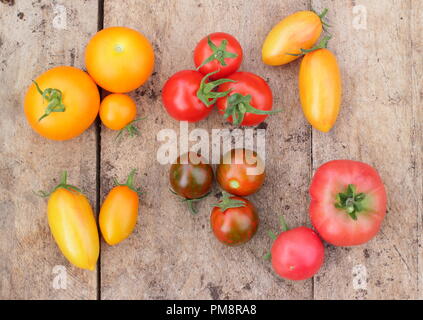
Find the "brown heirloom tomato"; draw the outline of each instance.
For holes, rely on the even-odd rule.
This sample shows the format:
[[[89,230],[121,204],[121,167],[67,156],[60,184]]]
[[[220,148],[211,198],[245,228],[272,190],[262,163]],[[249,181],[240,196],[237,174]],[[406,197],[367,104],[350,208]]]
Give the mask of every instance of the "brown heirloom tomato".
[[[240,196],[246,196],[257,192],[261,187],[264,182],[265,176],[265,170],[264,163],[255,151],[243,149],[232,149],[223,156],[221,162],[217,168],[217,181],[224,190],[232,194]]]
[[[231,196],[227,193],[223,191],[223,199],[213,207],[210,218],[211,227],[216,238],[223,243],[230,246],[234,246],[242,244],[248,241],[253,237],[257,230],[259,222],[259,218],[256,209],[252,203],[246,199],[239,197]]]
[[[192,204],[208,195],[211,189],[214,175],[212,168],[203,157],[193,152],[189,152],[178,157],[175,163],[172,164],[169,175],[170,183],[173,192],[183,198],[183,201],[187,202],[189,210],[193,213],[197,213]]]

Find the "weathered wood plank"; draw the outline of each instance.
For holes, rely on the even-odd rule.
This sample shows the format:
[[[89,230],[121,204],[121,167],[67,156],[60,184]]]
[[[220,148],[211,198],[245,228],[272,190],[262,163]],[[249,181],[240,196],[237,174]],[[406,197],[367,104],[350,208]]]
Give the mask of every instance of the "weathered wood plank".
[[[412,64],[412,80],[413,112],[414,116],[413,129],[413,138],[414,142],[412,151],[414,155],[415,163],[414,177],[415,181],[415,191],[417,199],[418,229],[418,238],[419,242],[418,249],[418,277],[419,281],[418,285],[419,299],[423,299],[423,236],[422,232],[423,228],[423,160],[423,98],[423,62],[422,58],[423,54],[423,28],[421,23],[423,16],[423,1],[412,0],[410,16],[411,22]]]
[[[344,92],[342,110],[334,128],[328,135],[313,131],[313,170],[328,160],[344,158],[364,161],[377,168],[385,184],[389,198],[387,216],[377,237],[367,244],[352,248],[336,248],[328,245],[326,264],[320,275],[315,278],[314,297],[320,299],[332,298],[341,299],[405,299],[417,297],[418,268],[417,263],[418,241],[418,203],[421,199],[421,188],[415,186],[421,184],[421,166],[416,166],[417,149],[421,148],[420,133],[417,128],[421,105],[413,105],[411,76],[413,72],[412,54],[414,41],[410,38],[411,1],[390,1],[381,5],[380,1],[337,1],[311,0],[314,9],[330,8],[330,31],[334,36],[329,46],[337,55],[342,71]],[[415,77],[421,76],[421,61],[414,68]],[[421,23],[415,21],[415,34],[421,34]],[[421,87],[414,90],[415,98],[419,93]],[[367,26],[359,17],[365,18],[367,13]]]
[[[142,132],[141,137],[131,140],[127,139],[118,146],[114,141],[115,133],[103,128],[101,134],[101,194],[103,199],[112,185],[112,176],[123,180],[133,166],[141,171],[139,180],[145,192],[141,199],[140,217],[134,235],[114,248],[103,244],[101,263],[101,294],[103,299],[128,298],[202,298],[275,299],[312,298],[311,281],[294,283],[281,280],[272,272],[270,264],[262,259],[271,243],[266,234],[268,229],[276,229],[278,224],[278,215],[283,213],[292,227],[308,222],[306,206],[309,177],[311,171],[310,154],[310,132],[298,105],[298,93],[296,87],[298,62],[279,68],[265,67],[261,61],[261,44],[272,25],[286,15],[308,7],[304,1],[213,1],[209,0],[195,1],[109,1],[105,0],[104,26],[125,25],[143,32],[153,43],[157,57],[156,72],[148,83],[131,95],[137,100],[139,115],[148,115],[148,119],[139,123]],[[238,248],[227,248],[214,239],[209,226],[210,204],[216,201],[213,196],[201,203],[199,216],[193,217],[185,209],[168,191],[168,166],[161,166],[156,159],[156,153],[160,143],[156,141],[156,134],[164,128],[179,130],[179,123],[166,114],[161,103],[160,90],[167,78],[179,70],[193,68],[192,53],[197,41],[209,33],[223,31],[232,34],[239,39],[245,51],[245,59],[241,70],[254,72],[268,79],[275,96],[275,108],[284,108],[283,113],[270,117],[267,121],[266,153],[268,176],[265,185],[259,193],[250,197],[260,210],[261,224],[258,233],[250,243]],[[215,112],[206,120],[189,128],[230,128]]]
[[[1,135],[0,142],[0,299],[71,299],[76,298],[95,299],[97,293],[96,272],[82,271],[71,266],[60,253],[49,231],[46,215],[46,201],[35,196],[32,190],[47,189],[54,186],[53,178],[57,182],[61,171],[68,170],[71,183],[82,187],[93,204],[95,202],[96,176],[96,153],[95,128],[91,128],[80,137],[68,142],[55,142],[46,140],[33,132],[26,121],[23,110],[24,95],[32,79],[47,69],[59,65],[68,65],[83,66],[83,53],[86,42],[97,29],[97,1],[39,1],[31,1],[1,1],[0,6],[0,78],[2,82],[0,93],[3,114],[0,120]],[[54,285],[55,272],[66,272],[66,289],[61,289]],[[64,266],[64,269],[55,269],[55,266]]]

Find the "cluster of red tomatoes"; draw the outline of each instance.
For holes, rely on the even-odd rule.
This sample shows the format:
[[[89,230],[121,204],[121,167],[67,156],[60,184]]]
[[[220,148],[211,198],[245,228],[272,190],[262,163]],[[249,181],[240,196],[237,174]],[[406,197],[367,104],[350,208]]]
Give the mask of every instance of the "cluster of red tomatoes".
[[[339,246],[350,246],[362,244],[373,238],[379,230],[386,211],[386,193],[382,182],[376,170],[364,163],[350,160],[335,160],[322,165],[315,173],[309,189],[311,201],[309,211],[312,224],[323,239],[329,243]],[[229,246],[236,246],[247,242],[256,234],[259,224],[259,213],[253,203],[244,197],[257,192],[265,181],[265,165],[256,152],[244,149],[234,149],[224,154],[216,170],[216,179],[219,185],[223,189],[220,201],[213,205],[210,216],[210,223],[213,233],[218,240]],[[324,246],[318,235],[313,229],[304,226],[289,229],[281,215],[282,232],[277,236],[272,232],[268,232],[274,241],[271,251],[267,256],[271,257],[272,265],[276,273],[284,278],[292,280],[303,280],[311,277],[318,272],[324,261]],[[180,156],[170,168],[169,177],[172,192],[180,197],[182,201],[186,202],[191,213],[197,214],[194,203],[206,197],[211,191],[214,178],[213,169],[201,155],[190,152]]]
[[[164,106],[170,116],[177,120],[182,121],[196,122],[205,119],[216,105],[219,112],[228,121],[236,125],[247,126],[254,126],[264,121],[268,115],[279,111],[272,111],[273,103],[272,91],[266,81],[257,75],[249,72],[237,72],[243,60],[243,51],[238,41],[232,36],[226,33],[219,32],[210,34],[199,42],[194,51],[194,62],[197,70],[183,70],[176,73],[167,80],[162,91],[162,98]]]

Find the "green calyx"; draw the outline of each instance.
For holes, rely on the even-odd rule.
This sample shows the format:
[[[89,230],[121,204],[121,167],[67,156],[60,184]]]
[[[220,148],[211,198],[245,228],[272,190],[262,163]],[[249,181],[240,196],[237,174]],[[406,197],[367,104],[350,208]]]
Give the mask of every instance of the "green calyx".
[[[288,55],[297,56],[301,56],[306,54],[320,49],[327,48],[328,43],[329,41],[332,37],[331,35],[327,35],[320,40],[318,44],[313,47],[309,49],[300,49],[301,53],[297,54],[287,53]]]
[[[133,124],[135,123],[146,118],[147,117],[141,117],[143,118],[138,118],[134,120],[129,123],[123,128],[120,130],[115,139],[116,140],[117,140],[121,137],[124,132],[127,132],[129,136],[130,137],[132,138],[136,136],[140,135],[139,129]]]
[[[366,196],[364,193],[357,193],[356,188],[353,184],[349,184],[345,192],[337,193],[335,207],[342,210],[345,210],[348,214],[353,220],[357,220],[357,214],[365,209],[363,202]]]
[[[227,102],[227,107],[224,114],[224,118],[226,119],[230,116],[232,116],[232,121],[234,125],[240,125],[244,119],[246,112],[254,114],[265,115],[274,114],[282,111],[283,110],[267,111],[261,110],[254,108],[251,104],[251,98],[253,98],[249,94],[244,96],[239,93],[234,93],[228,97]]]
[[[211,191],[202,196],[198,198],[191,199],[182,197],[173,190],[170,188],[169,187],[170,192],[179,197],[181,201],[187,204],[188,209],[192,215],[196,215],[198,212],[197,208],[193,204],[207,197],[211,192]]]
[[[325,21],[325,19],[328,20],[325,18],[328,12],[328,8],[326,8],[322,11],[323,12],[319,14],[314,10],[312,10],[320,19],[323,26],[323,29],[326,31],[325,27],[326,28],[332,27]]]
[[[141,193],[142,195],[141,188],[136,188],[134,185],[134,180],[137,173],[137,171],[136,169],[132,169],[127,178],[126,183],[120,184],[116,179],[116,178],[113,179],[114,181],[115,186],[126,186],[130,189],[137,193],[140,197]]]
[[[324,36],[322,40],[320,40],[318,44],[316,44],[313,48],[307,49],[300,49],[301,53],[286,53],[289,54],[291,56],[302,56],[306,54],[320,49],[324,49],[328,47],[328,44],[329,40],[333,37],[330,35],[326,35],[328,36]]]
[[[210,73],[204,76],[200,84],[200,88],[197,92],[197,97],[208,107],[216,103],[217,99],[227,96],[230,92],[230,90],[223,92],[218,92],[214,91],[216,87],[224,83],[229,82],[236,82],[235,80],[227,79],[219,79],[214,81],[206,82],[209,77],[214,74],[220,70],[215,71]]]
[[[61,178],[59,184],[55,187],[54,187],[52,191],[48,192],[47,192],[40,190],[37,192],[36,193],[38,196],[46,198],[50,196],[52,193],[61,188],[63,188],[69,191],[73,192],[77,192],[82,193],[80,189],[75,186],[68,184],[67,183],[67,171],[64,171],[61,176]]]
[[[226,48],[228,41],[225,39],[222,40],[220,45],[218,48],[211,40],[209,36],[208,39],[208,44],[211,49],[213,53],[198,66],[197,69],[198,70],[206,64],[214,60],[220,61],[219,62],[221,66],[225,66],[227,65],[224,59],[227,58],[234,58],[238,57],[238,54],[231,52],[227,51]]]
[[[282,232],[288,231],[289,229],[289,228],[283,216],[281,215],[279,218],[280,225]],[[268,235],[274,242],[277,238],[277,237],[273,231],[271,230],[268,231]],[[263,259],[268,260],[272,259],[271,258],[271,253],[269,252],[263,256]]]
[[[32,81],[35,85],[37,90],[43,98],[44,101],[45,99],[48,103],[46,110],[45,108],[45,113],[37,120],[39,121],[51,114],[53,112],[63,112],[67,109],[63,103],[63,99],[62,92],[58,89],[51,88],[47,88],[43,92],[36,81]]]
[[[222,191],[222,198],[218,203],[211,205],[214,207],[218,207],[223,212],[231,208],[245,207],[246,206],[246,202],[236,199],[231,199],[231,195],[228,193],[224,191]]]

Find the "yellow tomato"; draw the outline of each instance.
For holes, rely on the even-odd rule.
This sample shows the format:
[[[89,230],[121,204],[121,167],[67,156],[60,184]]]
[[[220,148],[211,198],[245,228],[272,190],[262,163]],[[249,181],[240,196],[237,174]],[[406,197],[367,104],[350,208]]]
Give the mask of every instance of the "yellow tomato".
[[[97,86],[88,74],[81,70],[70,66],[59,66],[51,69],[39,76],[29,88],[25,96],[24,107],[25,114],[29,123],[34,130],[41,135],[47,138],[55,140],[65,140],[73,138],[79,135],[83,132],[94,122],[99,110],[100,98]]]
[[[118,184],[110,191],[101,207],[99,218],[100,229],[104,239],[110,245],[114,245],[126,239],[133,231],[135,227],[138,215],[139,199],[139,195],[140,191],[133,186],[133,182],[136,172],[135,170],[132,170],[127,180],[126,184]]]
[[[110,129],[115,130],[120,130],[124,128],[134,120],[136,116],[136,103],[132,98],[125,94],[110,94],[101,102],[99,114],[103,124]]]
[[[60,184],[52,192],[48,201],[48,223],[53,236],[62,253],[71,263],[80,268],[94,271],[99,254],[99,237],[96,223],[93,211],[88,200],[84,195],[80,193],[76,187],[66,184],[66,173],[65,173]]]
[[[142,85],[150,76],[153,70],[154,64],[154,52],[150,43],[147,38],[137,31],[126,27],[111,27],[99,31],[89,42],[86,48],[85,57],[86,66],[89,73],[98,85],[107,90],[114,93],[123,93],[131,91]]]
[[[322,33],[322,19],[328,10],[325,10],[320,16],[311,11],[303,11],[297,12],[287,17],[274,26],[265,39],[262,49],[262,59],[265,64],[276,66],[286,64],[300,57],[291,54],[301,54],[301,49],[311,49]]]
[[[328,132],[333,126],[337,118],[340,109],[342,89],[340,70],[335,55],[325,47],[306,54],[301,63],[299,75],[299,89],[300,99],[305,117],[314,128],[323,132]]]

